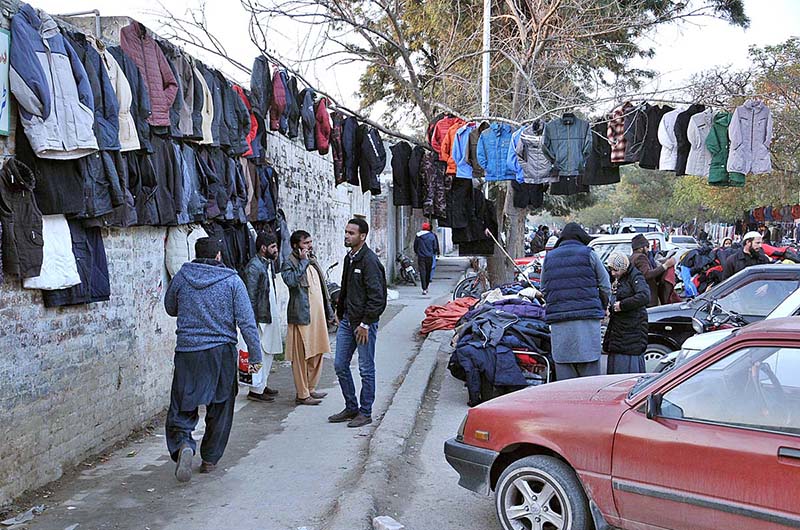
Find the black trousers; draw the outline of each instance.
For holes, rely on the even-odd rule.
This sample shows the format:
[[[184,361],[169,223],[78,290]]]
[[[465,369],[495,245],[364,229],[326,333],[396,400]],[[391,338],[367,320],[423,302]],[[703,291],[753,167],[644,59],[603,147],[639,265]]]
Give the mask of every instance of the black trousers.
[[[433,257],[418,257],[418,265],[420,269],[420,275],[422,287],[423,290],[427,290],[429,285],[431,281],[432,270],[433,266]]]

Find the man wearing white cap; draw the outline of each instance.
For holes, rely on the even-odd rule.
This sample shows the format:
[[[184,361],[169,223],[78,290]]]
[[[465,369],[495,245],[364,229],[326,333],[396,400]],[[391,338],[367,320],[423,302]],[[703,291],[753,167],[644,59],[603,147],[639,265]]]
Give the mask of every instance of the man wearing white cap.
[[[724,265],[723,276],[726,279],[746,268],[755,265],[770,263],[769,258],[762,252],[762,237],[758,232],[752,231],[745,234],[743,238],[743,247],[728,257]]]

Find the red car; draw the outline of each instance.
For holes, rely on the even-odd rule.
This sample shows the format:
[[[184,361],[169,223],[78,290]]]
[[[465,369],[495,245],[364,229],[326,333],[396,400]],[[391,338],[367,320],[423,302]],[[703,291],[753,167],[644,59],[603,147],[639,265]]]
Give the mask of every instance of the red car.
[[[484,494],[495,492],[495,507],[503,530],[599,530],[614,527],[635,530],[715,530],[800,528],[800,316],[754,323],[704,351],[688,363],[661,374],[601,376],[547,384],[497,398],[470,410],[455,438],[445,442],[445,458],[460,474],[460,486]]]

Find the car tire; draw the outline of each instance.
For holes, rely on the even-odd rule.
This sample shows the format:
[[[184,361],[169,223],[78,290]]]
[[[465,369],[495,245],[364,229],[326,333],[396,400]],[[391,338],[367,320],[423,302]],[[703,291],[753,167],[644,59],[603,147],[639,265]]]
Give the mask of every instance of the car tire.
[[[504,470],[498,481],[495,496],[495,505],[497,516],[503,530],[591,530],[593,525],[587,497],[575,472],[568,464],[554,457],[541,455],[536,455],[523,458],[514,462]]]
[[[673,351],[667,346],[655,343],[651,344],[648,344],[647,348],[644,353],[645,369],[647,373],[655,372],[661,359]]]

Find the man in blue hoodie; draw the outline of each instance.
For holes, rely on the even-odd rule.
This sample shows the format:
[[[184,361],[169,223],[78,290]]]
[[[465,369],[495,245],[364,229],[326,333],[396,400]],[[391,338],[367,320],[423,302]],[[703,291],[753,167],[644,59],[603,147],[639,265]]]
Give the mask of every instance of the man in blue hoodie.
[[[422,230],[416,234],[414,245],[414,251],[417,255],[422,289],[424,295],[428,295],[428,288],[431,281],[434,261],[435,257],[440,254],[438,240],[437,236],[431,232],[431,226],[428,222],[422,223]]]
[[[177,464],[175,474],[180,482],[190,481],[192,473],[192,460],[197,444],[191,435],[199,419],[198,409],[200,405],[206,405],[206,427],[200,450],[202,459],[201,473],[211,472],[222,455],[227,444],[232,424],[235,398],[238,391],[238,373],[237,326],[241,331],[249,351],[250,372],[257,372],[261,364],[261,349],[253,311],[245,285],[234,270],[226,268],[221,261],[221,245],[219,241],[206,237],[198,240],[195,245],[196,259],[183,265],[168,286],[164,302],[168,315],[177,317],[177,336],[170,404],[166,421],[167,446],[172,458]]]

